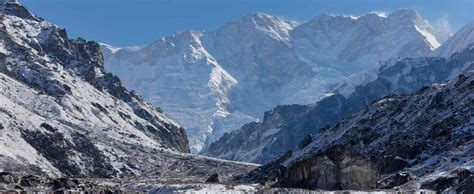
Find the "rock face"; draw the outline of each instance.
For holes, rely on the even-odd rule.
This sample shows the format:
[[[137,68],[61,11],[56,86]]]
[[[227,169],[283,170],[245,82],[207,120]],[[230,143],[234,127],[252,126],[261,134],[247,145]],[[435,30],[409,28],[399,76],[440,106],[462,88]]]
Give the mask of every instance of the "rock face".
[[[156,175],[157,170],[167,173],[167,178],[177,175],[169,165],[179,168],[180,177],[207,178],[206,169],[218,165],[222,167],[215,170],[220,173],[229,174],[254,168],[250,166],[189,155],[189,146],[185,130],[159,109],[144,101],[137,93],[126,90],[117,77],[104,71],[101,49],[98,43],[79,39],[73,40],[68,38],[66,31],[33,15],[20,3],[0,2],[0,126],[0,171],[7,171],[40,175],[57,176],[92,177],[145,176],[149,174]]]
[[[221,139],[211,144],[207,154],[211,156],[233,160],[248,161],[259,163],[266,163],[290,150],[297,150],[299,142],[310,133],[316,138],[320,130],[324,130],[329,125],[333,125],[350,114],[361,110],[367,105],[378,99],[388,95],[409,93],[417,90],[426,85],[451,79],[462,72],[474,69],[474,49],[470,48],[449,58],[410,58],[389,60],[379,68],[360,74],[352,76],[338,86],[335,90],[314,104],[306,105],[290,105],[278,106],[270,111],[266,112],[263,121],[246,124],[240,129],[224,135]],[[366,130],[365,142],[370,142],[377,137]]]
[[[363,157],[356,157],[357,174],[366,177],[371,177],[370,165],[375,165],[381,172],[381,178],[400,172],[409,173],[416,180],[417,184],[413,184],[415,188],[421,185],[435,185],[422,188],[431,188],[443,191],[448,188],[455,188],[458,184],[467,180],[472,172],[458,169],[473,169],[472,163],[474,151],[472,114],[474,110],[474,71],[469,71],[448,82],[425,87],[411,94],[387,97],[381,99],[332,126],[322,130],[314,138],[313,143],[301,150],[294,151],[292,155],[276,162],[271,163],[249,174],[248,179],[256,182],[273,181],[266,178],[276,169],[287,168],[285,176],[279,178],[283,184],[288,177],[297,180],[309,180],[298,187],[325,187],[314,180],[320,180],[320,174],[326,174],[330,177],[334,177],[334,161],[341,161],[327,156],[327,150],[331,150],[335,147],[343,151],[335,152],[334,156],[345,156],[344,152],[356,152]],[[405,160],[407,164],[394,172],[386,170],[387,158],[397,158]],[[392,187],[399,186],[397,182],[407,187],[411,178],[396,177],[392,180],[385,182]],[[369,189],[374,185],[370,184],[357,183],[368,187],[361,189]],[[457,178],[453,179],[451,174],[455,174]],[[366,162],[359,158],[367,158]],[[373,179],[367,179],[368,183]]]
[[[279,183],[283,186],[311,189],[338,190],[351,189],[357,190],[370,189],[376,188],[376,182],[378,178],[379,172],[375,165],[363,156],[350,148],[347,148],[341,145],[332,147],[324,152],[308,157],[300,161],[293,163],[288,169],[284,179]]]
[[[187,129],[192,152],[206,152],[209,145],[227,133],[240,128],[243,124],[262,119],[263,113],[279,104],[308,104],[319,100],[320,95],[330,90],[346,75],[372,68],[381,60],[398,57],[428,56],[446,37],[424,20],[413,10],[399,10],[386,17],[370,14],[355,18],[340,16],[321,15],[308,22],[300,24],[265,14],[251,14],[230,22],[213,31],[207,32],[183,32],[164,37],[148,46],[118,49],[103,44],[103,49],[107,70],[119,76],[127,88],[138,90],[148,100],[178,120]]]
[[[464,168],[460,168],[452,170],[448,176],[438,177],[434,180],[431,180],[426,182],[421,185],[421,188],[428,188],[433,189],[439,191],[462,193],[469,193],[474,191],[474,184],[473,186],[474,177],[473,173],[469,170]]]

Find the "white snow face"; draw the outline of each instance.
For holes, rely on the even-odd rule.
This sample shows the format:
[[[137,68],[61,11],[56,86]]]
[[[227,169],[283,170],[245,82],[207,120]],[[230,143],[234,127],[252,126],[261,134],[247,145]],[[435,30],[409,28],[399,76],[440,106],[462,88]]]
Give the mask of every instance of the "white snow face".
[[[397,57],[429,55],[439,45],[438,32],[415,12],[411,10],[400,10],[386,17],[370,14],[356,18],[322,15],[306,23],[300,24],[265,14],[251,14],[226,24],[214,31],[208,32],[184,32],[165,37],[145,47],[117,49],[104,44],[102,48],[105,57],[106,69],[120,77],[127,88],[139,91],[147,100],[160,107],[183,125],[187,130],[192,152],[196,153],[206,149],[208,145],[221,137],[224,133],[234,131],[247,122],[260,120],[264,112],[279,104],[308,104],[318,101],[321,95],[329,91],[348,75],[374,67],[381,60]]]
[[[458,32],[435,51],[434,55],[436,56],[443,57],[448,57],[455,53],[474,46],[474,21],[472,21]]]
[[[445,37],[440,35],[441,33],[433,27],[413,10],[406,9],[402,9],[385,16],[379,14],[373,13],[358,17],[336,16],[324,14],[316,17],[310,21],[299,26],[292,32],[295,48],[299,56],[315,64],[334,67],[348,73],[353,73],[373,67],[377,62],[397,57],[410,57],[427,56],[442,43]]]

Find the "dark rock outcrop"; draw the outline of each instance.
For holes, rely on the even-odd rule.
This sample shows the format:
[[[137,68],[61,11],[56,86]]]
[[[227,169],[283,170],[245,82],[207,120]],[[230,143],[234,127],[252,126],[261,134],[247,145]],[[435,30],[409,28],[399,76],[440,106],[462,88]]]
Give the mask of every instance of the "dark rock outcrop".
[[[396,173],[382,179],[377,182],[377,188],[384,189],[391,189],[402,185],[409,182],[409,181],[414,180],[414,176],[413,178],[409,173]]]
[[[298,148],[301,149],[305,148],[307,146],[312,143],[313,139],[313,137],[310,133],[310,135],[308,135],[298,144]]]
[[[42,185],[42,181],[40,177],[32,175],[26,175],[28,176],[23,176],[20,180],[20,186],[25,187],[38,187],[41,183]]]
[[[459,193],[462,191],[469,193],[470,193],[474,192],[474,176],[471,171],[462,168],[456,170],[452,172],[450,176],[442,177],[440,177],[432,181],[426,182],[421,185],[422,190],[423,189],[432,189],[438,191],[443,191],[448,190],[448,189]]]
[[[19,176],[9,172],[0,172],[0,183],[7,184],[13,184],[17,183],[20,179],[20,177]]]
[[[389,173],[396,172],[403,169],[408,166],[408,162],[405,160],[397,156],[385,156],[387,157],[383,157],[382,168],[382,173]]]
[[[79,186],[79,182],[77,179],[61,178],[57,178],[59,179],[54,179],[48,183],[52,188],[54,190],[66,190],[74,188],[76,188]],[[85,186],[84,188],[86,188]]]
[[[372,162],[356,151],[347,146],[337,145],[321,153],[313,155],[302,160],[294,163],[287,170],[285,178],[280,183],[280,185],[288,187],[293,187],[311,189],[338,190],[350,189],[361,190],[372,189],[376,188],[376,182],[380,172]]]
[[[206,183],[219,183],[223,181],[221,180],[218,173],[214,173],[216,174],[212,174],[206,181]]]

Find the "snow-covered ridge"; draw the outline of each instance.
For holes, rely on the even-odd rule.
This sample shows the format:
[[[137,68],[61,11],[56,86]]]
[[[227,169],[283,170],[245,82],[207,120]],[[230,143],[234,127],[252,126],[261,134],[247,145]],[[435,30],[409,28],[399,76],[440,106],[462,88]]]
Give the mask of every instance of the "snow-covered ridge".
[[[321,95],[332,90],[345,76],[375,67],[379,61],[396,57],[428,56],[436,45],[433,40],[428,41],[426,37],[431,38],[435,37],[437,42],[442,42],[434,29],[414,11],[406,9],[393,12],[385,18],[373,13],[354,18],[324,14],[304,23],[297,23],[263,13],[253,13],[227,23],[215,30],[207,32],[181,32],[163,37],[147,46],[135,49],[123,48],[119,50],[106,45],[102,46],[107,70],[119,76],[127,88],[137,90],[149,101],[162,108],[187,129],[193,152],[200,152],[226,132],[230,132],[239,128],[246,123],[262,119],[264,112],[280,104],[308,104],[318,101]]]
[[[119,75],[127,87],[136,89],[143,92],[145,98],[154,104],[159,106],[176,118],[187,118],[180,121],[190,131],[189,138],[192,143],[191,150],[197,153],[204,145],[204,140],[213,133],[213,118],[228,118],[230,114],[226,108],[229,103],[229,91],[239,82],[222,68],[220,64],[214,59],[202,45],[201,40],[202,32],[180,32],[167,37],[164,37],[148,46],[136,49],[129,49],[125,48],[115,51],[109,47],[101,46],[107,60],[109,54],[115,56],[108,61],[106,68],[113,73]],[[204,109],[201,104],[210,105],[209,109]],[[196,128],[202,129],[202,131],[194,132]]]

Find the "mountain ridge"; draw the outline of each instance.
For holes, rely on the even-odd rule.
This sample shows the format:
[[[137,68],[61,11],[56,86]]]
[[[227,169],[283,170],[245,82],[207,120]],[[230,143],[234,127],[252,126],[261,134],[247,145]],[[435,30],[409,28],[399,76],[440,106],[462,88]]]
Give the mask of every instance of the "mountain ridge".
[[[144,176],[163,181],[181,179],[185,180],[202,181],[213,173],[221,173],[226,181],[233,175],[253,169],[255,165],[239,163],[188,154],[189,148],[186,131],[162,111],[145,101],[136,92],[125,89],[118,77],[105,71],[101,49],[98,43],[81,39],[69,39],[65,30],[32,14],[18,2],[12,3],[8,2],[0,4],[0,106],[0,170],[24,174],[54,177],[77,177],[100,178],[135,177]]]
[[[265,111],[279,104],[308,104],[317,101],[322,94],[329,92],[347,75],[376,65],[381,60],[403,56],[424,56],[433,52],[432,45],[421,32],[433,31],[433,27],[413,10],[397,11],[386,17],[370,14],[355,19],[339,16],[322,15],[304,23],[297,23],[263,13],[253,13],[227,23],[213,31],[205,32],[180,32],[163,38],[145,47],[118,50],[105,46],[101,47],[105,56],[106,69],[123,79],[126,87],[140,91],[148,101],[162,108],[174,118],[181,122],[188,131],[193,153],[206,150],[209,145],[227,132],[231,132],[246,123],[262,119]],[[220,97],[215,97],[212,87],[205,84],[205,80],[212,81],[208,72],[196,69],[190,74],[188,70],[172,71],[183,80],[174,82],[154,76],[152,72],[158,72],[158,66],[167,71],[181,65],[192,49],[191,46],[203,50],[202,56],[216,63],[231,77],[236,80],[227,89],[218,91]],[[347,23],[348,33],[342,36],[332,28],[313,27],[308,25],[319,20],[327,20],[324,25],[338,25],[332,20],[340,20]],[[194,42],[201,43],[197,46],[178,34],[195,33]],[[197,88],[205,92],[199,95],[190,86],[190,82],[202,82]],[[160,40],[167,42],[169,47],[151,47]],[[164,54],[174,46],[184,49],[170,54]],[[314,54],[319,50],[334,50],[333,54]],[[319,35],[320,31],[329,34],[338,34],[331,38]],[[367,44],[360,38],[367,35],[371,41]],[[404,21],[393,21],[396,15],[400,18],[409,18]],[[342,40],[346,40],[345,48],[338,46]],[[372,33],[376,26],[386,28]],[[166,90],[171,84],[177,86],[172,90]],[[199,102],[203,95],[208,96],[207,100]],[[191,65],[200,61],[187,61]],[[146,73],[135,69],[147,69]],[[325,43],[318,46],[314,42]],[[167,91],[180,91],[172,94]],[[383,36],[392,37],[393,41]],[[339,27],[346,29],[343,24]],[[415,25],[420,26],[417,31]]]
[[[206,154],[214,157],[245,161],[252,161],[258,163],[266,163],[282,155],[287,151],[297,149],[299,141],[309,134],[316,136],[319,130],[335,123],[352,113],[362,109],[373,101],[388,95],[410,93],[428,84],[448,80],[463,72],[472,70],[474,66],[472,55],[474,49],[470,48],[447,59],[435,57],[395,59],[388,61],[374,72],[368,72],[376,75],[363,84],[353,87],[352,92],[338,92],[338,89],[324,97],[318,102],[307,105],[280,105],[266,112],[264,119],[260,122],[247,124],[240,129],[226,134],[220,139],[212,144]],[[347,91],[347,88],[341,86],[341,91]],[[253,137],[248,140],[244,137]]]

